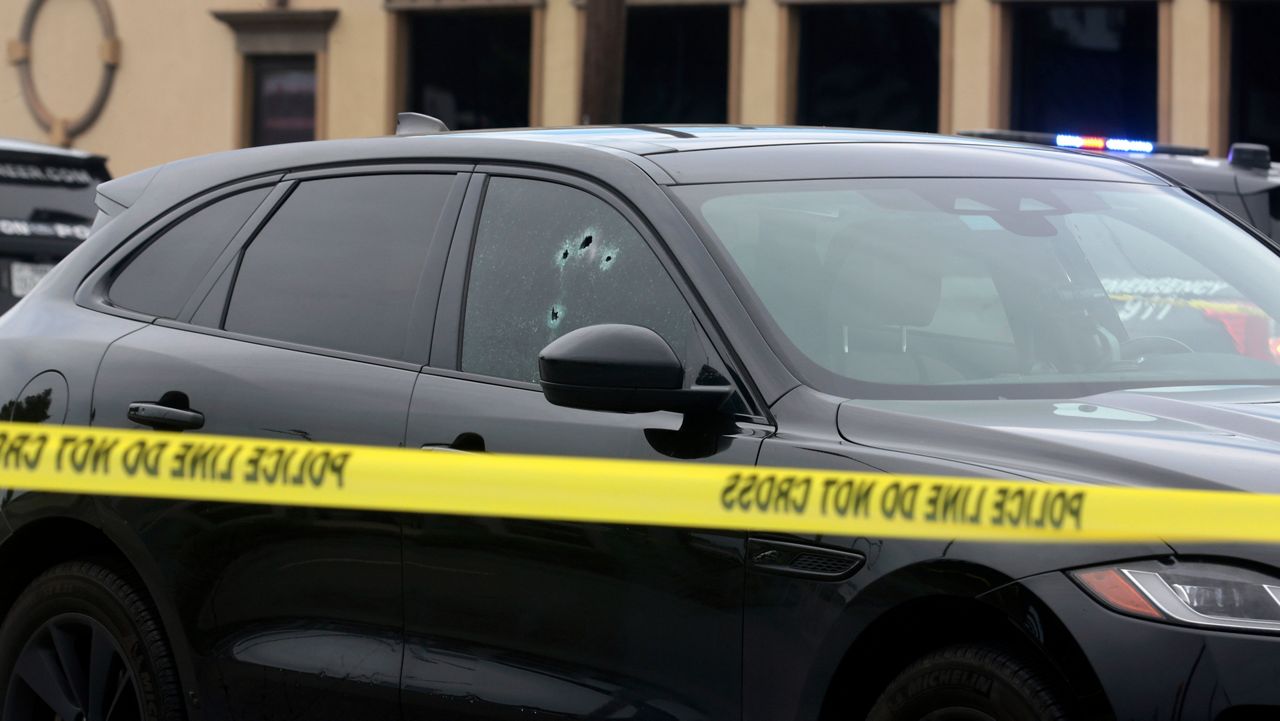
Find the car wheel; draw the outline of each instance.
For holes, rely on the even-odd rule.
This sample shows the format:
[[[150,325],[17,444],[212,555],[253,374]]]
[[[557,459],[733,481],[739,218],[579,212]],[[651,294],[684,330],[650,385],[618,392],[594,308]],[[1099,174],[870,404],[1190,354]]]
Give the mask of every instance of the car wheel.
[[[181,721],[185,715],[172,659],[155,613],[135,585],[107,567],[92,562],[80,561],[63,563],[43,573],[22,592],[0,627],[0,721]]]
[[[894,679],[878,700],[866,721],[1066,721],[1068,716],[1043,675],[1013,655],[995,648],[978,645],[960,645],[933,652],[910,665]]]

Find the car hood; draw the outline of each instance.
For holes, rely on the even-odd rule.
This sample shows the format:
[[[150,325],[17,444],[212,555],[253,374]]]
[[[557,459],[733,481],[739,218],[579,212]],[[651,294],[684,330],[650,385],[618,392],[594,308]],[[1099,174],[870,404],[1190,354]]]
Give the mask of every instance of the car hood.
[[[925,401],[847,401],[838,411],[838,428],[843,439],[854,443],[966,463],[1002,473],[1053,481],[1132,486],[1166,487],[1280,493],[1280,387],[1228,386],[1117,391],[1084,398],[1053,400]]]
[[[1004,477],[1011,475],[1049,481],[1137,487],[1166,487],[1270,493],[1280,493],[1280,388],[1232,386],[1111,392],[1085,398],[1054,400],[937,401],[847,401],[837,411],[840,436],[854,443],[966,463]],[[1189,556],[1246,557],[1280,570],[1280,544],[1169,543],[1174,552]]]

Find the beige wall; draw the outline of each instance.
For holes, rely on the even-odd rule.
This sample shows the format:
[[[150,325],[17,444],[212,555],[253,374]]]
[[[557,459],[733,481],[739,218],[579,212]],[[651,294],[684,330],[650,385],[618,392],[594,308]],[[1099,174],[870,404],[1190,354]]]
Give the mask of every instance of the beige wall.
[[[397,102],[394,84],[396,59],[394,54],[395,17],[383,9],[377,0],[293,0],[289,5],[294,8],[311,9],[337,8],[341,11],[330,33],[327,63],[327,87],[323,92],[326,99],[325,117],[328,137],[356,137],[384,135],[393,129],[394,107]],[[220,27],[227,36],[231,35],[229,29]],[[223,4],[226,0],[214,0],[214,4]]]
[[[741,109],[741,121],[750,124],[770,124],[787,122],[787,85],[791,69],[788,43],[789,23],[789,10],[774,0],[745,0],[742,14],[743,32],[741,66],[742,70]]]
[[[572,125],[580,122],[580,105],[582,54],[582,29],[579,10],[573,5],[572,0],[549,0],[542,11],[544,15],[542,96],[541,117],[543,125],[554,126]]]
[[[1002,6],[986,0],[955,0],[952,44],[955,50],[950,67],[944,62],[943,68],[951,71],[953,85],[952,108],[953,129],[958,130],[1002,127],[1006,124],[999,115],[995,84],[999,69],[999,44],[995,36]]]
[[[111,5],[122,49],[121,62],[109,100],[97,123],[74,142],[75,147],[109,155],[113,173],[122,174],[181,157],[233,148],[240,129],[239,102],[241,64],[231,29],[211,16],[210,10],[261,9],[263,0],[112,0]],[[338,8],[341,12],[330,34],[325,115],[329,137],[385,134],[390,125],[393,18],[376,0],[293,0],[292,8]],[[78,116],[91,100],[101,70],[98,55],[100,32],[90,0],[47,0],[36,24],[31,50],[32,71],[43,100],[58,117]],[[0,70],[0,136],[47,141],[23,103],[17,70],[8,64]],[[4,42],[16,36],[27,0],[0,0],[0,25],[5,31]]]
[[[233,136],[233,119],[229,106],[235,81],[233,40],[227,28],[213,20],[197,0],[118,0],[111,5],[122,46],[121,64],[109,102],[95,125],[75,141],[74,146],[111,155],[116,172],[126,172],[184,155],[228,148]],[[31,64],[39,91],[53,114],[64,117],[79,115],[91,100],[101,70],[97,57],[100,34],[88,0],[48,0],[34,31]],[[0,135],[32,139],[45,139],[23,103],[16,69],[9,65],[0,72]],[[6,28],[7,41],[17,31],[26,0],[0,0],[0,28]]]
[[[1165,53],[1170,72],[1169,125],[1166,135],[1169,142],[1181,144],[1210,147],[1216,144],[1210,129],[1211,116],[1218,105],[1214,100],[1211,84],[1211,13],[1216,11],[1216,3],[1211,0],[1168,0],[1171,19],[1170,39],[1171,52]]]
[[[175,158],[234,147],[240,138],[242,65],[231,29],[211,17],[210,10],[262,9],[264,0],[110,0],[123,50],[113,92],[99,121],[73,145],[110,156],[113,172],[121,174]],[[399,96],[397,15],[384,9],[382,0],[291,0],[293,9],[339,9],[322,66],[322,126],[327,137],[382,135],[391,129]],[[1217,5],[1214,0],[1166,0],[1165,31],[1162,139],[1190,145],[1214,145],[1223,96],[1215,80],[1221,69],[1212,61]],[[949,42],[955,53],[941,64],[951,82],[949,113],[955,130],[1003,126],[1000,5],[990,0],[954,0]],[[59,116],[77,116],[90,101],[101,69],[98,57],[99,32],[90,0],[46,0],[31,46],[33,72],[45,103]],[[763,124],[789,121],[791,56],[788,7],[775,0],[742,0],[740,56],[736,60],[741,84],[738,108],[742,122]],[[535,65],[533,115],[546,125],[574,124],[579,116],[582,38],[581,12],[573,0],[548,0],[535,11],[535,47],[541,54]],[[8,64],[0,70],[0,136],[46,140],[23,103],[16,69]],[[5,42],[14,37],[28,0],[0,0],[0,28]]]

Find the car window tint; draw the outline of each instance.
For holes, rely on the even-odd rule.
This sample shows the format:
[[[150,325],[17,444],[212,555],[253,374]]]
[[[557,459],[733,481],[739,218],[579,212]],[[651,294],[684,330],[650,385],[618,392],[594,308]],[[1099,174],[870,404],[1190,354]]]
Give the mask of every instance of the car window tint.
[[[416,290],[429,243],[455,178],[451,175],[415,175],[407,174],[324,179],[301,183],[244,252],[231,294],[224,326],[225,330],[296,343],[387,358],[402,358]]]
[[[633,324],[655,330],[684,358],[693,323],[691,312],[660,262],[629,222],[598,197],[560,184],[523,179],[495,178],[489,183],[475,241],[465,309],[461,365],[463,371],[522,381],[538,380],[537,357],[542,348],[560,335],[581,327],[605,323]]]
[[[108,294],[112,305],[165,318],[175,318],[190,294],[245,222],[270,191],[269,186],[239,193],[222,199],[195,212],[160,234],[158,238],[147,245],[121,272],[112,285]]]

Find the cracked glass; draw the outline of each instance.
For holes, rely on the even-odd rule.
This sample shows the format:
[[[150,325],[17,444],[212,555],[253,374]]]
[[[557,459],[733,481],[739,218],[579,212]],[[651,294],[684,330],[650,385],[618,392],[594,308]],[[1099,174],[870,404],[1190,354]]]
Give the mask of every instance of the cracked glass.
[[[694,318],[669,275],[632,225],[605,202],[589,193],[556,183],[514,178],[493,178],[489,183],[474,246],[464,317],[461,371],[532,383],[538,380],[537,355],[549,342],[574,329],[607,322],[649,327],[663,337],[681,358],[686,358]]]

